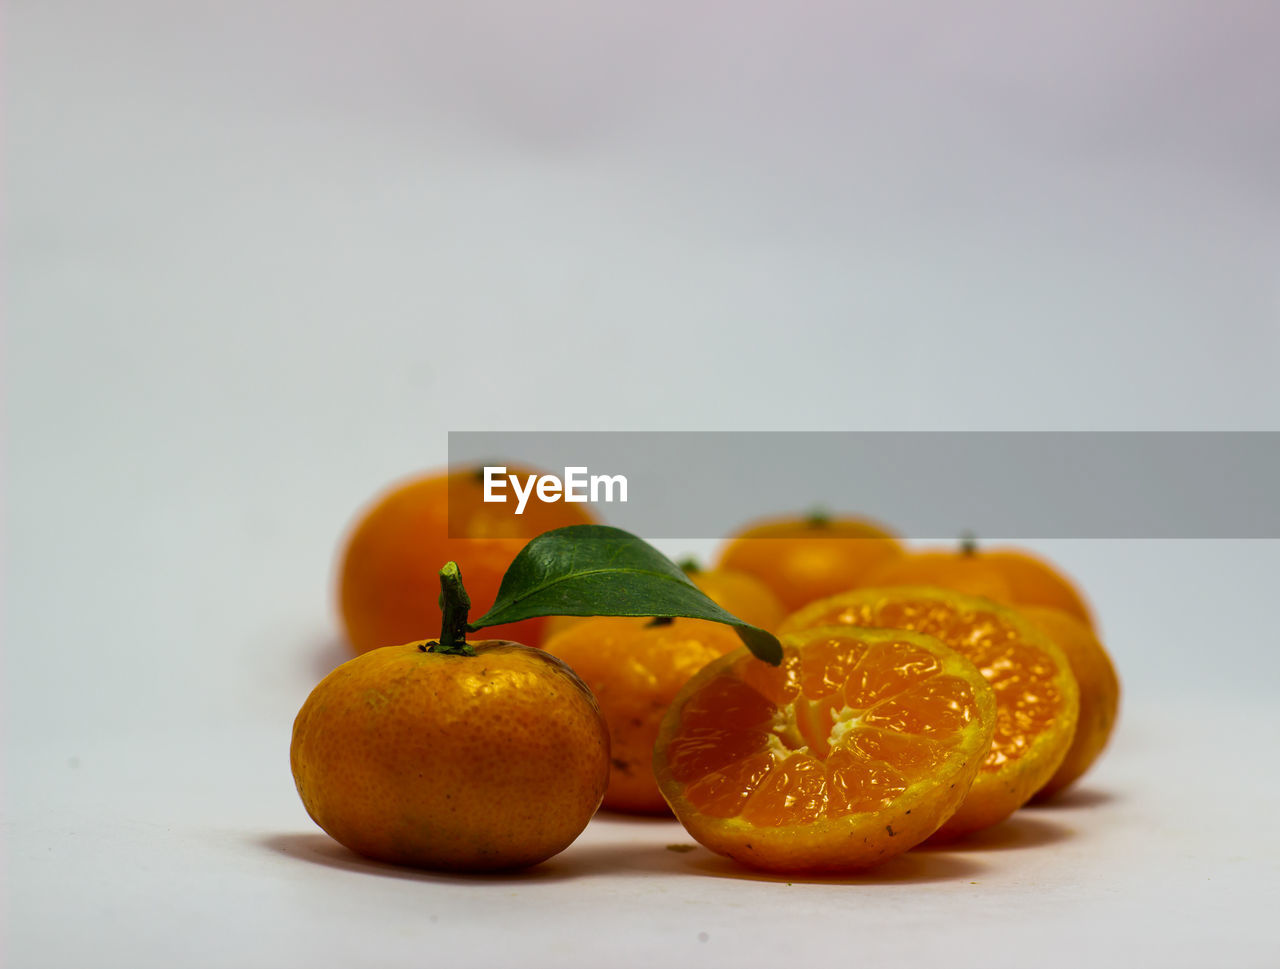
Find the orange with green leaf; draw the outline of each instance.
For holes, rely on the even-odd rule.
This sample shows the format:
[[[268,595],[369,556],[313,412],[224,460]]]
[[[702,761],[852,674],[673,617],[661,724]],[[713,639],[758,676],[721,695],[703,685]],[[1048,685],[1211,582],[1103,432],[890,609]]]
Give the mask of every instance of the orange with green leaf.
[[[476,621],[467,621],[470,602],[455,562],[440,571],[441,637],[371,650],[337,668],[309,695],[294,724],[290,766],[307,813],[331,836],[354,851],[374,859],[434,869],[475,871],[525,867],[550,857],[574,840],[600,804],[609,778],[610,734],[592,692],[569,666],[548,653],[507,641],[467,642],[467,633],[557,614],[635,616],[657,612],[734,628],[729,635],[775,662],[780,649],[773,635],[742,622],[707,599],[678,567],[632,535],[602,526],[581,525],[546,532],[523,547],[503,577],[492,607]]]

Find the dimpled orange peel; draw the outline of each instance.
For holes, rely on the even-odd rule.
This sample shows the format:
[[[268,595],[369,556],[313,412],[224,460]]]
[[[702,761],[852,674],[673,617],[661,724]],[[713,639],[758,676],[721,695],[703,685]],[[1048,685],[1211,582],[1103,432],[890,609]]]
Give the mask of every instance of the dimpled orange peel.
[[[465,642],[467,598],[452,562],[442,573],[444,629],[440,639],[374,649],[338,667],[313,690],[295,720],[290,761],[298,792],[309,815],[329,835],[356,853],[381,861],[440,870],[479,871],[521,868],[539,863],[567,847],[584,828],[602,800],[609,772],[609,734],[593,695],[567,665],[542,651],[505,641]]]
[[[986,599],[928,587],[901,587],[885,589],[858,589],[815,602],[786,618],[781,628],[784,633],[833,625],[909,630],[932,635],[971,660],[995,690],[996,718],[994,736],[981,769],[962,805],[938,832],[938,839],[954,838],[993,825],[1012,814],[1050,780],[1065,758],[1073,738],[1079,711],[1078,687],[1066,656],[1047,634],[1015,610]]]
[[[996,716],[994,692],[971,662],[929,636],[911,632],[836,627],[811,629],[782,637],[783,663],[770,667],[741,648],[709,664],[681,689],[663,720],[654,754],[655,776],[674,813],[694,838],[712,850],[750,866],[780,873],[853,871],[883,862],[928,838],[960,804],[991,745]]]

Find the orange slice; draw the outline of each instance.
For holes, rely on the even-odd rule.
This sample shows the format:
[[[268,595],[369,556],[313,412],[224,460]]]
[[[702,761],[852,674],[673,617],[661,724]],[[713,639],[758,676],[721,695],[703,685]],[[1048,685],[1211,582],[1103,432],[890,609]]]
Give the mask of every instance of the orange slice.
[[[682,688],[663,719],[655,749],[654,770],[662,793],[690,834],[707,848],[752,866],[778,872],[854,870],[882,862],[928,838],[960,804],[991,744],[995,720],[995,695],[975,666],[927,634],[845,628],[818,628],[783,637],[784,657],[779,667],[769,666],[740,648],[710,663]]]
[[[1037,792],[1034,799],[1040,801],[1053,797],[1075,783],[1099,757],[1109,740],[1117,721],[1121,688],[1116,669],[1105,647],[1087,625],[1062,609],[1022,607],[1020,612],[1045,631],[1066,654],[1079,685],[1080,701],[1079,721],[1072,744],[1062,764],[1046,785]]]
[[[885,589],[859,589],[813,603],[784,620],[782,631],[837,625],[908,630],[930,634],[973,661],[996,693],[996,723],[993,741],[979,773],[961,807],[939,831],[940,838],[955,837],[993,825],[1012,814],[1054,775],[1070,748],[1079,715],[1078,687],[1067,657],[1045,632],[1014,610],[985,599],[928,587],[904,587]]]

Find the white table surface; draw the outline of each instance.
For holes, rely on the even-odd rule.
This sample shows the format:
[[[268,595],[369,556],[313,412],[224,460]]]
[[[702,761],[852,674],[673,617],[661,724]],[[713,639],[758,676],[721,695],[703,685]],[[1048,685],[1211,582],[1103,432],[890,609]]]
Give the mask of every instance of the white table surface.
[[[565,854],[518,878],[450,878],[367,864],[331,843],[306,817],[288,775],[288,729],[308,690],[343,656],[330,609],[331,564],[339,536],[356,508],[394,477],[442,463],[449,429],[1274,429],[1280,426],[1279,105],[1274,8],[1252,3],[989,4],[946,12],[875,3],[851,10],[805,2],[766,12],[698,4],[307,2],[300,0],[13,0],[5,12],[5,435],[3,963],[16,968],[767,965],[843,961],[859,966],[1278,966],[1276,581],[1280,542],[1041,542],[1091,593],[1127,692],[1115,747],[1067,804],[1025,813],[963,849],[914,853],[856,880],[817,883],[754,878],[695,849],[675,823],[599,817]]]
[[[1272,928],[1279,881],[1274,771],[1263,784],[1249,778],[1274,763],[1275,714],[1243,706],[1128,707],[1116,747],[1084,785],[1054,806],[1026,810],[959,849],[919,849],[853,879],[789,879],[754,874],[704,849],[676,853],[667,846],[694,844],[677,822],[600,814],[565,853],[521,875],[481,877],[425,873],[369,862],[338,846],[309,822],[292,790],[286,762],[287,731],[234,727],[199,733],[180,727],[156,737],[97,736],[72,745],[10,750],[10,767],[29,787],[8,824],[9,966],[422,966],[765,965],[844,954],[863,965],[1062,966],[1273,966],[1280,954]]]
[[[275,590],[275,606],[243,612],[218,606],[264,581],[258,573],[193,590],[189,574],[149,574],[147,618],[120,625],[109,609],[68,612],[64,636],[37,659],[11,651],[6,663],[12,721],[6,743],[7,958],[11,966],[325,966],[332,965],[571,966],[668,964],[756,965],[849,952],[865,965],[1064,966],[1272,966],[1280,955],[1272,925],[1280,880],[1280,785],[1275,768],[1277,659],[1251,657],[1250,637],[1271,653],[1270,610],[1261,594],[1277,572],[1278,543],[1077,543],[1077,572],[1096,555],[1095,599],[1106,616],[1111,586],[1136,607],[1114,611],[1112,642],[1127,691],[1115,745],[1081,786],[1060,805],[1027,810],[962,847],[914,852],[855,879],[816,881],[759,877],[705,851],[671,852],[667,845],[692,843],[678,823],[600,815],[567,851],[531,872],[502,878],[423,874],[364,861],[329,840],[306,816],[292,786],[286,754],[292,717],[318,676],[346,654],[341,646],[283,617],[313,610],[286,577]],[[1151,588],[1234,603],[1241,616],[1215,616],[1198,605],[1181,616]],[[1217,574],[1228,560],[1242,573],[1172,589],[1167,579],[1197,565]],[[205,545],[208,569],[231,572],[234,543]],[[122,594],[130,582],[104,574],[101,584]],[[14,609],[20,623],[35,604],[18,600]]]

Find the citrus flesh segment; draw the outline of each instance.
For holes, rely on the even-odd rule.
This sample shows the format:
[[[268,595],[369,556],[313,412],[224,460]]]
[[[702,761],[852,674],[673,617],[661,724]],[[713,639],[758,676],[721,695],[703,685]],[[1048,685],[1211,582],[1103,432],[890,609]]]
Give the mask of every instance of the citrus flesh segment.
[[[959,805],[990,747],[995,721],[995,694],[974,665],[930,636],[908,631],[841,628],[811,629],[783,637],[783,661],[770,667],[741,648],[709,664],[680,691],[663,720],[654,754],[655,777],[672,810],[694,838],[712,850],[754,867],[781,872],[838,872],[868,868],[908,849],[931,835]]]
[[[986,599],[928,587],[901,587],[885,589],[859,589],[810,604],[785,620],[781,630],[793,632],[813,627],[839,626],[909,630],[930,635],[970,659],[996,693],[995,732],[980,771],[962,805],[938,832],[938,839],[955,838],[1000,822],[1025,803],[1055,774],[1071,746],[1079,711],[1078,686],[1065,653],[1041,630],[1018,612]]]

